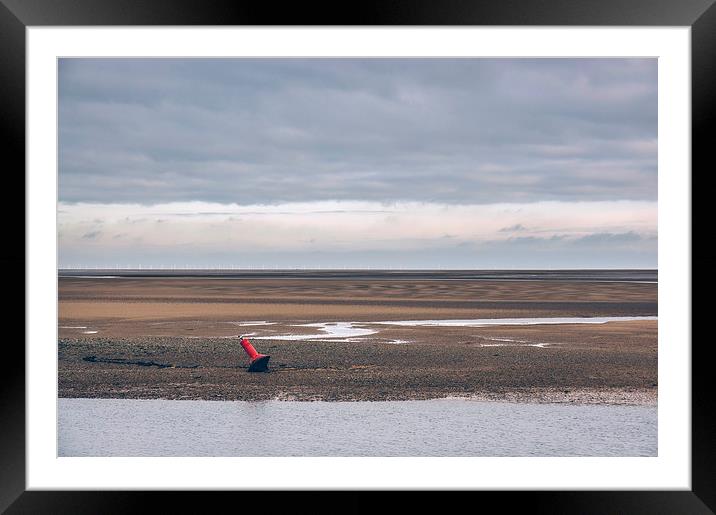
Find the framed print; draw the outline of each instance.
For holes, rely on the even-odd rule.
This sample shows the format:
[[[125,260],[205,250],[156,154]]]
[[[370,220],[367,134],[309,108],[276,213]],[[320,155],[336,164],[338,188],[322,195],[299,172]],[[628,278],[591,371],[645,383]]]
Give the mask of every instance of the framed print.
[[[556,2],[505,7],[470,3],[380,5],[368,16],[298,10],[269,13],[249,4],[140,3],[4,2],[0,7],[5,83],[3,127],[24,176],[11,189],[26,191],[25,225],[7,224],[14,239],[5,257],[11,283],[25,272],[25,349],[10,357],[3,408],[2,508],[13,511],[132,511],[145,501],[137,490],[163,491],[162,500],[190,509],[180,490],[312,490],[471,490],[504,502],[589,513],[645,511],[707,513],[714,507],[712,415],[704,346],[692,333],[692,286],[692,226],[707,218],[692,216],[692,184],[710,157],[706,128],[712,126],[716,11],[709,1],[678,5],[667,2]]]

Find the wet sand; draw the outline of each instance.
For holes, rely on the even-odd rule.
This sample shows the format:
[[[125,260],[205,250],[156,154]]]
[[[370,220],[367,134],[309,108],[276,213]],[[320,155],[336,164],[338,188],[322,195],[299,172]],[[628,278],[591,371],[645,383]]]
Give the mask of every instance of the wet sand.
[[[60,397],[151,398],[245,400],[284,399],[311,400],[392,400],[468,396],[484,399],[545,402],[656,404],[657,380],[657,321],[632,321],[590,325],[578,324],[475,327],[408,327],[369,323],[393,320],[613,316],[657,316],[657,284],[644,283],[596,282],[573,281],[403,280],[231,278],[59,278],[59,323],[58,356]],[[300,324],[334,321],[360,322],[377,333],[349,341],[340,338],[290,341],[271,339],[271,335],[316,334],[317,328],[296,327]],[[236,336],[254,332],[256,350],[271,355],[270,373],[247,373],[248,362]],[[271,324],[238,325],[253,321]]]

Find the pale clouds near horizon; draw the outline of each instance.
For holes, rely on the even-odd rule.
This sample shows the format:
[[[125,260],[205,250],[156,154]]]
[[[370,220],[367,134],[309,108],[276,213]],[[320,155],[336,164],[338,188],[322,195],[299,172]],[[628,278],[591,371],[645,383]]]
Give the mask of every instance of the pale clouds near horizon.
[[[570,267],[569,262],[580,262],[597,266],[594,258],[607,250],[619,264],[628,255],[652,256],[657,244],[656,224],[657,214],[656,203],[647,201],[547,202],[513,204],[458,205],[414,202],[396,203],[323,201],[274,205],[242,205],[199,202],[159,204],[150,206],[122,204],[59,204],[58,222],[61,256],[72,257],[75,265],[89,265],[92,259],[106,256],[104,263],[126,266],[194,263],[202,255],[205,265],[253,267],[269,264],[275,266],[387,266],[380,261],[403,255],[402,261],[419,267],[442,266],[450,267],[491,266],[489,262],[501,254],[506,255],[500,263],[518,267],[540,262],[542,266]]]
[[[657,255],[657,63],[655,59],[61,59],[59,65],[59,190],[58,233],[60,266],[178,263],[193,265],[445,267],[656,267]]]

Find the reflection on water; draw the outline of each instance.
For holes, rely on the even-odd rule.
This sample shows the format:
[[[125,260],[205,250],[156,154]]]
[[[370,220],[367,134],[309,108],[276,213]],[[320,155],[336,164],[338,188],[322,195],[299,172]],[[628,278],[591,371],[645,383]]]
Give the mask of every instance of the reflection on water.
[[[422,320],[363,322],[325,322],[301,324],[294,324],[293,327],[303,327],[318,328],[320,332],[315,334],[281,334],[259,335],[255,332],[243,335],[258,340],[282,340],[295,341],[320,340],[338,342],[356,342],[365,341],[363,337],[373,335],[377,333],[375,326],[390,326],[419,327],[423,326],[434,327],[475,327],[498,326],[548,325],[563,324],[605,324],[611,322],[648,321],[655,321],[659,318],[655,316],[623,316],[601,317],[555,317],[521,318],[466,319]],[[235,324],[248,326],[271,325],[272,323],[264,321],[255,321]],[[544,343],[533,346],[543,347]]]
[[[339,402],[236,401],[97,399],[59,399],[58,456],[657,456],[657,406],[623,406],[508,403],[447,399],[421,401]]]
[[[593,317],[560,317],[504,318],[482,319],[446,320],[418,320],[373,322],[377,324],[405,326],[428,326],[451,327],[473,327],[496,326],[535,325],[576,324],[603,324],[611,322],[643,321],[647,320],[652,321],[659,319],[655,316],[616,316],[606,317],[597,316]]]

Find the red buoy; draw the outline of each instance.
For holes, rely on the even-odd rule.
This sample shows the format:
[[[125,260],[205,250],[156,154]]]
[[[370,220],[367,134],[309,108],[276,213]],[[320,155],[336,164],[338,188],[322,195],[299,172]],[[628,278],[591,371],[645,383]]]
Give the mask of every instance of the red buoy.
[[[268,372],[268,363],[270,356],[258,353],[251,343],[245,337],[241,336],[239,342],[250,358],[250,364],[248,370],[250,372]]]

